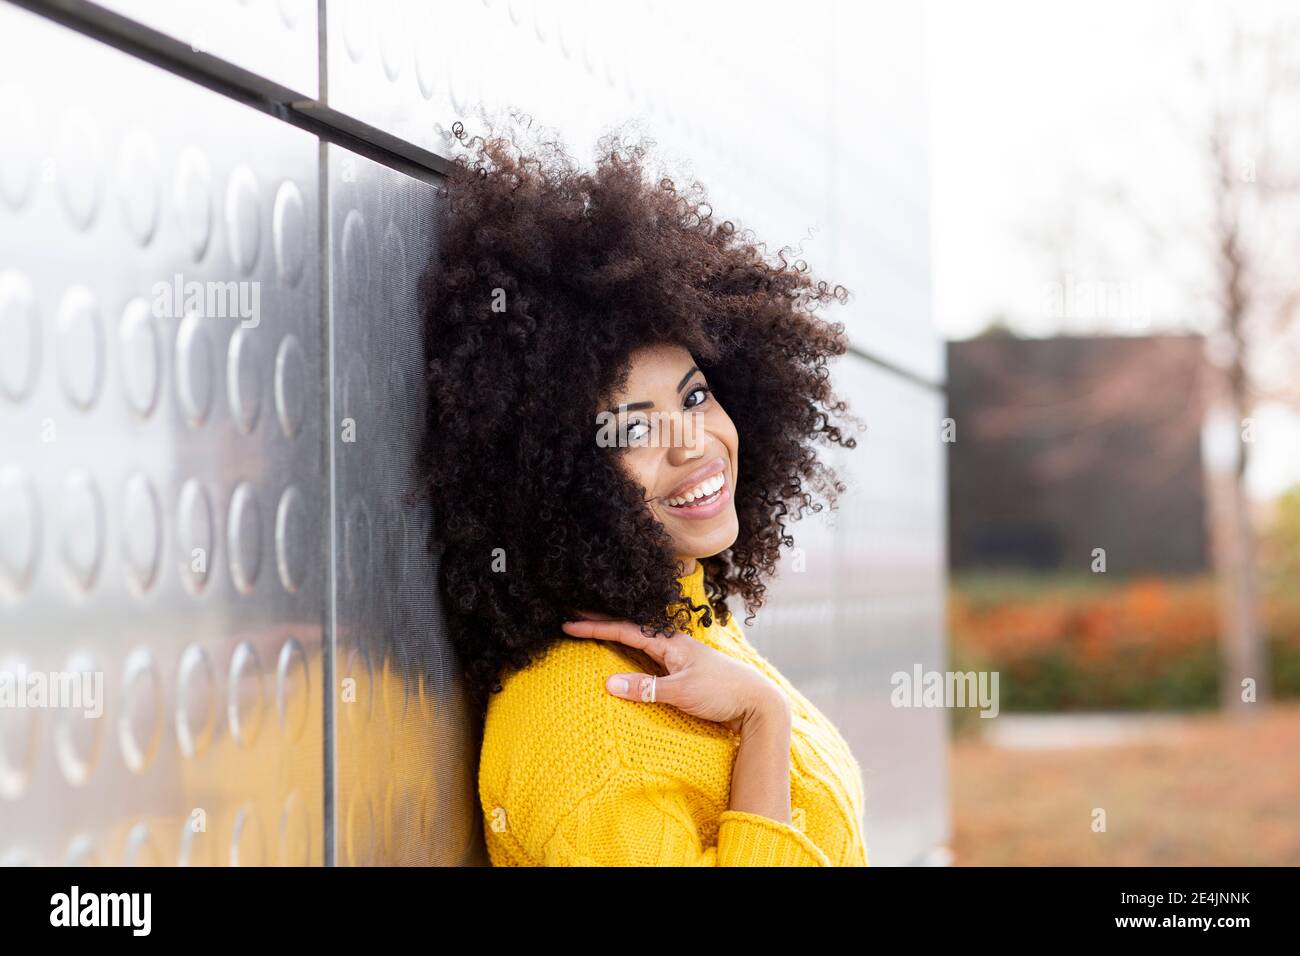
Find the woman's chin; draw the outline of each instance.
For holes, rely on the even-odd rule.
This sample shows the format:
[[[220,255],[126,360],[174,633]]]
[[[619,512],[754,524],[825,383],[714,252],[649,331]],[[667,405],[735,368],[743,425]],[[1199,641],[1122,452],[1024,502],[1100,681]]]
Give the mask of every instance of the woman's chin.
[[[708,523],[713,527],[693,529],[688,534],[679,529],[675,529],[673,534],[677,554],[690,555],[700,559],[714,556],[730,548],[738,536],[738,520],[733,508]]]

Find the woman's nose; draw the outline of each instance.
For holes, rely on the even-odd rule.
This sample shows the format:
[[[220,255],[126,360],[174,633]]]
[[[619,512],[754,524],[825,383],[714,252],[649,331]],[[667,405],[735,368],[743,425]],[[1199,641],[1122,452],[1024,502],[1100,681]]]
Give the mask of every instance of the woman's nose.
[[[702,415],[697,412],[688,412],[680,415],[674,422],[674,439],[669,450],[669,460],[673,465],[682,464],[703,457],[707,443],[707,437],[704,427]]]

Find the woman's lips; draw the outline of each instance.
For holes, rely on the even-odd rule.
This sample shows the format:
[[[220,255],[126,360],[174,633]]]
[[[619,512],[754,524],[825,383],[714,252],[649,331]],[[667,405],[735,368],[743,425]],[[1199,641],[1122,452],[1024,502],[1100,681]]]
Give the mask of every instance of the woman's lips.
[[[722,473],[723,485],[711,496],[704,499],[698,499],[686,505],[680,506],[672,506],[663,501],[663,507],[674,516],[690,520],[703,520],[711,518],[722,512],[727,506],[731,499],[731,484],[725,469]]]
[[[723,455],[718,455],[705,464],[698,468],[666,495],[662,496],[665,501],[675,497],[682,496],[708,478],[724,473],[726,468],[727,459]]]

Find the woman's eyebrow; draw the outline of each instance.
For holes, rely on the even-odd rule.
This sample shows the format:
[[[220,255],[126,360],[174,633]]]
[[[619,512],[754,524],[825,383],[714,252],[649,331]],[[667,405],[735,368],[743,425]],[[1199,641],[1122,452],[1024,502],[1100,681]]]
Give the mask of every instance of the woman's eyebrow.
[[[652,401],[642,401],[640,402],[622,404],[616,407],[613,411],[622,412],[645,409],[654,407],[655,403]],[[695,373],[699,371],[698,367],[693,365],[681,380],[676,390],[681,391]]]
[[[643,401],[639,402],[618,405],[614,411],[623,412],[650,408],[654,407],[654,401]]]

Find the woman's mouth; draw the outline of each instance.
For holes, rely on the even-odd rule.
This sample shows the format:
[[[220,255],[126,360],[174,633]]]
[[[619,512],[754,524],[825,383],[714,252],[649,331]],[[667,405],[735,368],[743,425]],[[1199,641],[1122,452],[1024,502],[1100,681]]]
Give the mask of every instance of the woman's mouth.
[[[679,496],[663,498],[663,504],[673,514],[682,518],[697,519],[710,518],[721,512],[731,498],[731,488],[724,471],[703,480]]]

